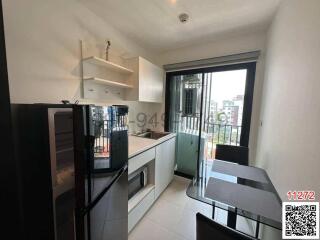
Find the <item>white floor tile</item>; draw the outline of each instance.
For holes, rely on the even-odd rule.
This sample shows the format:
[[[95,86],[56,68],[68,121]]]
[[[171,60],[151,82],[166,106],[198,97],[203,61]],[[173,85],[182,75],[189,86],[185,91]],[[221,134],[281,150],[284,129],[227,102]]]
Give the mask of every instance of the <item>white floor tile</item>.
[[[132,231],[129,236],[128,240],[184,240],[183,238],[176,234],[166,229],[146,218],[144,218],[138,224]]]
[[[159,240],[157,239],[166,240],[176,239],[187,240],[195,240],[196,225],[196,213],[199,212],[209,217],[212,215],[212,208],[208,205],[189,198],[186,194],[186,190],[191,180],[176,176],[172,182],[140,222],[132,231],[129,236],[129,240],[138,240],[142,239]],[[149,229],[155,229],[152,231]]]
[[[186,239],[191,240],[195,240],[196,238],[196,213],[192,211],[185,209],[184,210],[178,222],[173,226],[172,227],[172,231],[182,236]]]
[[[184,208],[188,201],[188,198],[186,194],[186,186],[183,184],[173,181],[165,191],[161,194],[160,199],[171,203]]]
[[[187,200],[187,204],[186,204],[185,208],[195,213],[199,212],[204,215],[211,218],[212,216],[212,206],[209,205],[193,199],[192,198],[188,198]]]
[[[174,176],[173,182],[176,183],[180,183],[185,185],[186,187],[190,184],[191,180],[186,178],[175,175]]]
[[[179,221],[183,213],[183,207],[181,207],[170,202],[165,200],[161,198],[157,200],[157,201],[154,205],[145,216],[145,217],[162,226],[168,229],[172,230],[173,226],[177,224]]]
[[[216,207],[215,210],[215,215],[214,220],[219,223],[225,225],[227,224],[228,214],[228,212],[227,211]]]
[[[237,220],[236,229],[240,231],[249,235],[254,236],[255,234],[256,224],[257,223],[253,221],[240,216],[237,216]]]
[[[186,190],[191,180],[175,176],[172,182],[155,203],[148,212],[132,231],[129,236],[129,240],[196,240],[196,213],[199,212],[210,218],[212,217],[212,206],[209,205],[190,198],[186,194]],[[249,223],[246,219],[240,217],[237,222],[237,229],[248,234],[253,234],[253,225]],[[217,208],[215,210],[215,221],[225,225],[227,222],[227,211]]]

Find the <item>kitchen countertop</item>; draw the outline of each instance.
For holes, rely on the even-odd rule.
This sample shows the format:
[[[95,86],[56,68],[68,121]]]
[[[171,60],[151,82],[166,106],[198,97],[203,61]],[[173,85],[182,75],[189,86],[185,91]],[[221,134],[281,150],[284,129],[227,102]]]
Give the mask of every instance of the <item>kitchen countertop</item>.
[[[171,133],[161,138],[156,140],[154,139],[152,139],[140,137],[130,135],[129,138],[129,159],[136,155],[156,146],[157,145],[172,138],[176,136],[176,134],[175,133]]]

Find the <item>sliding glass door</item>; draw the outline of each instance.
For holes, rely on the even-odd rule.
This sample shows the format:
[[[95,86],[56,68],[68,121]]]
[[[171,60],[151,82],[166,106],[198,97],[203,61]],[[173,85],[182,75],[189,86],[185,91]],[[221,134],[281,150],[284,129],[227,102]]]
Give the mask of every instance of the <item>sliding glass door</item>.
[[[224,144],[231,145],[248,146],[253,93],[255,70],[255,63],[240,64],[175,72],[167,73],[166,102],[166,130],[177,133],[176,172],[182,174],[190,176],[198,176],[203,166],[211,163],[215,158],[215,148],[216,144]]]
[[[204,157],[208,160],[211,160],[215,158],[215,148],[216,144],[240,145],[240,139],[242,127],[245,88],[247,69],[241,69],[239,70],[235,70],[205,73],[205,85],[203,99],[204,99],[203,112],[204,120],[202,129],[206,136],[206,144],[207,150]]]
[[[168,83],[170,91],[170,106],[168,110],[170,118],[168,122],[168,127],[171,132],[175,132],[177,134],[176,149],[176,171],[189,176],[195,176],[197,171],[197,166],[199,147],[199,139],[201,124],[201,100],[202,96],[203,74],[201,73],[189,74],[185,74],[181,74],[173,75]],[[204,149],[199,150],[203,153]]]

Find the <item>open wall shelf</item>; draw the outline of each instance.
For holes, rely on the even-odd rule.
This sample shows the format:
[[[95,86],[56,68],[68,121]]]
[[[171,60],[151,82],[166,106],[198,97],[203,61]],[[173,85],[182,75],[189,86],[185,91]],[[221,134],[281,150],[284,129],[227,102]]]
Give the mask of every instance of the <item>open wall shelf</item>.
[[[113,81],[100,78],[95,77],[91,77],[89,78],[84,78],[85,81],[90,81],[106,85],[119,87],[120,88],[133,88],[133,86],[131,85],[126,84],[118,82]]]
[[[111,70],[114,71],[125,74],[129,74],[133,73],[133,70],[129,69],[117,64],[113,63],[109,61],[104,60],[104,59],[93,56],[90,57],[86,58],[85,58],[82,60],[84,63],[88,63],[100,66],[106,67],[106,68]]]
[[[83,99],[110,100],[117,101],[126,99],[127,92],[131,92],[135,87],[135,81],[136,69],[129,69],[135,67],[129,60],[123,58],[113,51],[111,55],[110,62],[98,56],[102,56],[105,52],[105,47],[103,50],[102,45],[98,46],[96,41],[86,41],[80,40],[81,52],[80,56],[82,89],[81,95]],[[113,58],[117,63],[113,62]]]

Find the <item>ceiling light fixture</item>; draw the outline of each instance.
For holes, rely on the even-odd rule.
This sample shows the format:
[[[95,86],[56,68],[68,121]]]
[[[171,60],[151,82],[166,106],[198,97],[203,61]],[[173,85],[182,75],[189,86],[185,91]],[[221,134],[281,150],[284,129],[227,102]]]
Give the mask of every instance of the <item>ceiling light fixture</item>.
[[[181,23],[186,23],[188,21],[189,17],[189,15],[185,13],[181,13],[178,17]]]

